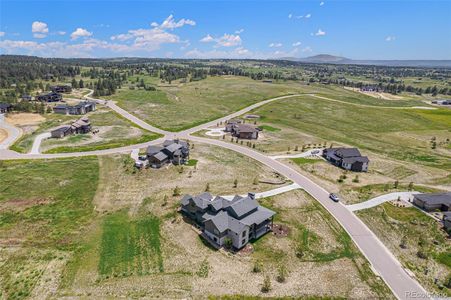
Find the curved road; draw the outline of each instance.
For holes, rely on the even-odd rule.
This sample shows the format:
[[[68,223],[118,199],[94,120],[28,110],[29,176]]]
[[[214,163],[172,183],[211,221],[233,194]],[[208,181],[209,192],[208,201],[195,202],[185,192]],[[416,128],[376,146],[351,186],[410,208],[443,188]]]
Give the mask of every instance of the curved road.
[[[145,147],[152,144],[159,144],[166,138],[176,138],[187,139],[196,142],[209,144],[235,151],[257,160],[290,179],[313,197],[327,209],[348,233],[360,250],[371,264],[374,271],[386,282],[397,298],[402,299],[409,299],[418,298],[429,299],[430,295],[405,271],[400,263],[378,238],[374,234],[358,217],[342,204],[333,202],[329,198],[329,192],[308,178],[286,165],[270,157],[249,148],[224,141],[193,136],[191,134],[199,130],[240,115],[260,106],[274,101],[300,95],[291,95],[274,98],[257,103],[230,115],[178,133],[172,133],[161,130],[150,125],[120,108],[110,101],[89,98],[89,93],[88,98],[107,105],[128,119],[142,127],[166,135],[161,138],[150,142],[137,145],[133,145],[119,148],[75,153],[43,154],[21,154],[8,150],[0,150],[0,159],[36,159],[110,154],[117,153],[130,153],[133,149]]]

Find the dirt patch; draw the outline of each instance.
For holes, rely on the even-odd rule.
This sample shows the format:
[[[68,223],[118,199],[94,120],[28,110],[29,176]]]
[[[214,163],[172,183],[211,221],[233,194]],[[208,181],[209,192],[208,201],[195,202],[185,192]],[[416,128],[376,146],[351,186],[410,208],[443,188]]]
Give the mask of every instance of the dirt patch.
[[[290,232],[290,228],[288,226],[280,224],[274,224],[272,227],[272,231],[275,236],[280,238],[288,236],[289,232]]]
[[[8,136],[8,134],[6,130],[2,129],[0,129],[0,142],[4,141]]]
[[[243,256],[249,256],[254,250],[254,248],[251,243],[248,243],[248,244],[237,252],[238,255]]]
[[[5,210],[22,211],[30,207],[37,205],[42,205],[50,203],[52,201],[49,199],[13,199],[8,201],[0,203],[0,211]]]
[[[362,91],[358,88],[345,87],[345,89],[354,91],[366,95],[379,99],[388,100],[403,100],[404,98],[404,97],[383,92],[370,92]]]
[[[30,125],[34,125],[42,122],[46,119],[45,118],[38,114],[28,113],[19,113],[15,114],[8,114],[6,121],[11,124],[19,126]]]

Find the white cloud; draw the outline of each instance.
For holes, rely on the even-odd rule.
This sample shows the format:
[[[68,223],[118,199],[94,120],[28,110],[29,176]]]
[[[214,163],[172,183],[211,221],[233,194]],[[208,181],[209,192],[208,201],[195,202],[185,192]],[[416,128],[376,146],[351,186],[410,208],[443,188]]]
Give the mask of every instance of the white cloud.
[[[199,41],[201,42],[205,42],[203,43],[211,42],[215,40],[210,34],[208,34]]]
[[[57,34],[60,35],[64,35],[67,33],[64,31],[58,31]]]
[[[321,30],[322,29],[318,29],[318,31],[313,35],[318,36],[325,36],[326,34],[326,32]]]
[[[309,14],[307,14],[303,17],[307,18],[310,18],[311,16],[310,12]]]
[[[236,30],[235,33],[236,34],[240,34],[245,31],[243,30],[245,29],[238,29],[240,30]]]
[[[396,40],[396,37],[394,36],[387,36],[385,39],[385,41],[390,42]]]
[[[205,43],[212,42],[216,42],[215,47],[231,47],[240,45],[242,41],[239,35],[231,34],[226,34],[226,32],[223,36],[217,37],[216,38],[208,34],[199,41],[203,42],[207,42]]]
[[[289,13],[288,17],[290,20],[293,16],[290,12],[290,14]]]
[[[92,36],[92,32],[90,32],[83,28],[77,28],[71,35],[71,39],[74,40],[75,40],[81,37],[88,37]]]
[[[307,53],[313,52],[312,48],[308,46],[306,47],[305,47],[300,51]]]
[[[270,43],[269,46],[271,48],[276,48],[284,46],[282,44],[282,43]]]
[[[301,44],[301,42],[299,41],[295,42],[291,45],[294,47],[300,46]]]
[[[176,28],[182,27],[186,25],[196,26],[196,22],[192,20],[183,18],[178,21],[175,21],[173,16],[171,13],[159,26],[157,22],[152,22],[151,25],[153,27],[158,27],[162,29],[168,29],[172,30]]]
[[[1,31],[0,32],[0,37],[1,37],[5,36],[5,32]]]
[[[321,1],[319,5],[321,6],[325,5],[324,4],[323,0],[322,3]]]
[[[245,48],[241,47],[237,47],[230,50],[225,50],[215,49],[208,51],[202,51],[197,49],[191,50],[185,53],[184,56],[188,58],[228,58],[228,59],[235,58],[251,58],[255,55],[251,51]]]
[[[34,21],[32,24],[32,29],[33,37],[38,38],[45,38],[47,35],[49,31],[48,26],[46,23],[38,21]]]

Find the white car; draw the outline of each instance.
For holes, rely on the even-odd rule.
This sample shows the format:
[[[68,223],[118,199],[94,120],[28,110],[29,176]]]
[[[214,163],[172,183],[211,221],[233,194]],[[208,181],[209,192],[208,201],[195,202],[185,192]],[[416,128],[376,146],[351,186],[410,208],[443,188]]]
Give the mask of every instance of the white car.
[[[339,202],[340,199],[339,199],[338,195],[337,195],[333,193],[332,192],[329,196],[329,198],[333,200],[335,202]]]

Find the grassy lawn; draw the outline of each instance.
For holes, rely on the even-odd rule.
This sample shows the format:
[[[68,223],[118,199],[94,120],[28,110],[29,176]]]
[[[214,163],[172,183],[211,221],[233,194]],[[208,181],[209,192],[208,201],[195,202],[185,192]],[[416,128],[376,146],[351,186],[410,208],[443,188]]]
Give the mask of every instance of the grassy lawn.
[[[98,178],[98,163],[96,158],[92,157],[71,159],[28,161],[3,161],[0,170],[0,240],[1,244],[0,253],[2,264],[0,275],[0,280],[2,284],[2,298],[13,299],[47,297],[49,290],[40,288],[45,283],[49,286],[58,285],[59,276],[57,275],[67,262],[67,257],[81,246],[79,236],[95,215],[92,202],[97,188]],[[39,295],[33,293],[37,291],[43,292]]]
[[[451,136],[451,111],[446,109],[429,110],[411,109],[383,109],[371,107],[361,107],[319,99],[307,95],[297,98],[287,99],[266,105],[251,112],[261,116],[261,122],[279,128],[294,129],[329,142],[337,142],[359,147],[362,151],[369,150],[395,159],[409,161],[429,166],[445,169],[451,169],[451,153],[444,147],[437,147],[437,149],[431,149],[430,141],[433,136],[439,135],[441,141]],[[290,146],[303,145],[306,138],[299,136],[299,140],[285,138],[285,130],[278,132],[271,132],[272,142],[270,138],[257,143],[257,149],[271,149],[271,143],[275,143],[282,149]]]
[[[282,129],[274,127],[267,125],[259,125],[258,127],[264,130],[264,131],[275,132],[279,131]]]
[[[451,249],[451,243],[447,235],[441,228],[442,226],[435,220],[413,207],[405,208],[397,207],[389,203],[384,203],[383,205],[357,212],[358,215],[407,268],[414,272],[419,281],[427,290],[445,294],[451,297],[451,290],[446,288],[440,289],[438,285],[434,284],[434,278],[438,278],[439,284],[443,285],[445,281],[451,274],[451,261],[450,257]],[[400,245],[404,242],[405,245],[403,249]]]
[[[281,83],[267,84],[247,78],[228,76],[225,77],[210,77],[204,80],[189,83],[166,85],[157,87],[158,91],[131,90],[126,87],[120,90],[114,95],[106,98],[116,100],[120,106],[157,127],[172,131],[177,131],[195,126],[231,113],[259,101],[281,95],[303,91],[303,86],[292,83]]]
[[[160,238],[160,220],[152,216],[146,216],[132,221],[125,211],[121,211],[106,217],[103,224],[103,232],[101,242],[99,269],[101,275],[117,277],[118,276],[127,276],[135,274],[140,275],[156,272],[163,272],[163,262],[161,253]]]

